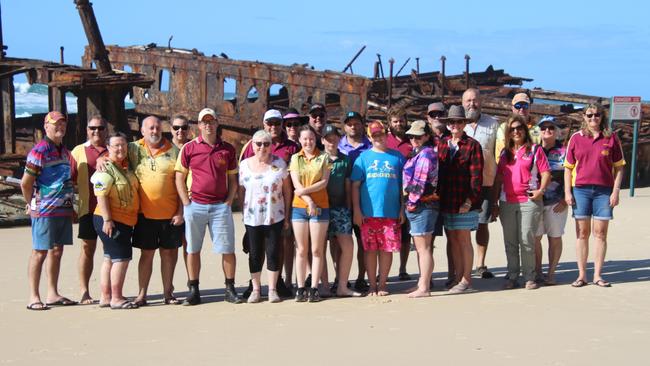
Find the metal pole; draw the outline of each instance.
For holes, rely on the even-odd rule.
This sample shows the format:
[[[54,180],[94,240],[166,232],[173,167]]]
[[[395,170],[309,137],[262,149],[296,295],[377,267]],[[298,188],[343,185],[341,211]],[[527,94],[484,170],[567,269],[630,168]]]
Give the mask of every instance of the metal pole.
[[[416,57],[416,72],[419,76],[420,71],[419,62],[419,57]]]
[[[380,72],[381,72],[381,77],[385,79],[383,68],[382,59],[381,61],[381,56],[378,52],[377,54],[378,60]]]
[[[470,56],[466,54],[465,56],[466,64],[465,79],[466,89],[468,89],[470,85],[469,76],[469,64]]]
[[[629,196],[634,198],[635,182],[636,172],[637,160],[636,162],[637,156],[637,148],[638,136],[639,120],[635,120],[633,123],[634,132],[633,130],[633,142],[631,162],[631,166],[629,190]]]
[[[112,74],[112,68],[109,60],[108,53],[105,47],[91,3],[87,0],[74,0],[88,41],[88,44],[100,75],[105,75]]]
[[[3,60],[5,55],[5,51],[4,53],[5,47],[3,41],[2,27],[1,6],[0,8],[0,60]]]
[[[408,63],[410,61],[410,57],[409,57],[400,68],[395,75],[396,78],[399,75],[403,69]]]
[[[353,74],[351,66],[363,51],[365,50],[366,46],[365,44],[356,54],[346,66],[343,70],[342,73],[345,73],[348,69],[349,68],[352,74]]]
[[[390,64],[389,70],[390,74],[389,75],[388,94],[388,107],[390,108],[392,104],[392,96],[393,72],[393,68],[395,60],[391,57],[389,60],[389,66]]]
[[[64,64],[64,47],[62,46],[60,46],[60,63],[63,64]]]
[[[444,101],[445,89],[445,68],[446,58],[443,54],[440,59],[441,61],[441,101],[445,102]]]

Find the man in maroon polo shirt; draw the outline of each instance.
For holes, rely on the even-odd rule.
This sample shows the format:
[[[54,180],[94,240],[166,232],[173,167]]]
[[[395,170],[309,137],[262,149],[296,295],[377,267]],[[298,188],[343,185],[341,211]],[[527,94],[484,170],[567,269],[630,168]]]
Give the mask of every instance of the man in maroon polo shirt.
[[[287,137],[284,127],[284,119],[282,115],[278,110],[270,109],[264,114],[263,121],[263,126],[264,130],[270,133],[272,138],[271,153],[276,156],[284,160],[288,166],[292,155],[300,151],[300,145]],[[281,262],[284,266],[287,284],[280,275],[276,286],[278,293],[281,297],[292,297],[293,295],[289,287],[291,287],[293,264],[295,252],[295,242],[292,230],[283,232],[283,238],[284,244],[280,256]],[[252,139],[242,148],[240,162],[254,155]],[[247,289],[243,296],[246,298],[249,292]],[[252,292],[252,283],[249,283],[249,288]]]
[[[412,150],[412,146],[406,136],[406,131],[408,128],[405,111],[401,109],[396,110],[390,110],[388,113],[388,122],[389,132],[387,136],[386,144],[388,148],[399,151],[404,158],[407,159]],[[411,239],[408,226],[408,219],[402,225],[402,243],[400,251],[399,281],[406,281],[411,279],[406,269],[410,248]]]
[[[176,166],[176,185],[179,196],[183,204],[183,216],[186,224],[185,233],[187,244],[187,263],[189,276],[188,285],[190,293],[184,304],[195,305],[201,302],[199,287],[199,276],[201,264],[200,253],[207,226],[210,231],[214,252],[222,255],[222,263],[225,279],[225,300],[232,303],[242,303],[234,286],[236,259],[234,252],[234,225],[231,206],[238,188],[237,174],[238,168],[236,153],[233,146],[221,140],[217,134],[217,114],[210,108],[205,108],[198,114],[200,136],[185,144],[180,152]],[[192,176],[190,187],[191,201],[187,191],[187,176],[191,170]]]

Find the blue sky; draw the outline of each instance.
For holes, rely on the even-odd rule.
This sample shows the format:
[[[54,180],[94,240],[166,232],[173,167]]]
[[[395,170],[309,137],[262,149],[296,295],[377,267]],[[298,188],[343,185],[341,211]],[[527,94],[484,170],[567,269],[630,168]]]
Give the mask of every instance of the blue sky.
[[[156,43],[165,46],[170,35],[174,36],[172,47],[195,48],[209,55],[223,52],[236,59],[255,60],[283,64],[308,63],[320,70],[327,69],[341,71],[362,45],[368,46],[353,66],[355,73],[370,76],[377,52],[382,55],[387,73],[387,59],[394,57],[396,70],[410,56],[411,61],[404,70],[415,68],[415,57],[420,57],[420,71],[436,71],[440,69],[440,55],[447,56],[447,74],[464,72],[464,54],[471,55],[470,71],[482,71],[490,64],[511,74],[535,79],[523,86],[603,96],[638,95],[650,100],[650,27],[648,23],[649,5],[643,1],[539,1],[535,2],[487,1],[327,1],[311,2],[289,1],[241,1],[237,2],[205,1],[95,0],[93,6],[106,44],[133,45]],[[79,64],[86,40],[73,0],[0,0],[2,8],[3,35],[9,56],[58,60],[59,46],[64,46],[67,63]]]

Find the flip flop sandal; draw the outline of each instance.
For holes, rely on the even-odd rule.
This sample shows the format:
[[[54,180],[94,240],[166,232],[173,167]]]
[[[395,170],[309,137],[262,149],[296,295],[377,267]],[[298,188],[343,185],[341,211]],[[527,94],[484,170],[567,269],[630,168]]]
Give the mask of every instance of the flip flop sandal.
[[[113,310],[122,310],[137,309],[138,307],[138,305],[134,303],[127,300],[124,301],[124,302],[116,306],[110,305],[110,308]]]
[[[611,284],[608,282],[602,279],[599,280],[592,283],[599,287],[611,287]]]
[[[40,302],[35,302],[26,306],[27,309],[30,310],[35,311],[39,311],[50,310],[51,308],[47,305],[39,301]]]
[[[589,284],[586,281],[582,280],[575,280],[571,285],[571,286],[576,288],[583,287]]]
[[[73,301],[65,297],[63,297],[58,300],[54,302],[50,303],[46,303],[47,306],[68,306],[77,305],[78,303],[77,301]]]
[[[169,305],[179,305],[183,302],[178,299],[174,297],[170,297],[172,298],[168,298],[164,299],[164,304]]]
[[[110,307],[110,303],[99,303],[99,308],[108,308]]]

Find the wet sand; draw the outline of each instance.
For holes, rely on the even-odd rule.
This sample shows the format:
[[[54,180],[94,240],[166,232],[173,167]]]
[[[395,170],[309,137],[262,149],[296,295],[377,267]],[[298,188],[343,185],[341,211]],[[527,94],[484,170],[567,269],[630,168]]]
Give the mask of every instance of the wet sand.
[[[475,279],[476,293],[451,296],[442,291],[446,275],[445,240],[437,238],[435,253],[435,289],[430,298],[410,299],[401,292],[417,281],[397,282],[398,254],[394,258],[390,288],[395,294],[384,298],[331,299],[315,304],[293,302],[231,305],[223,301],[223,276],[219,257],[211,253],[209,244],[204,246],[201,285],[205,303],[194,307],[162,305],[159,265],[155,264],[150,290],[152,306],[130,311],[101,310],[97,305],[60,307],[41,312],[28,311],[27,262],[31,246],[30,227],[1,229],[2,269],[0,276],[0,364],[15,365],[51,364],[110,365],[118,364],[265,365],[393,364],[510,365],[582,365],[643,364],[650,335],[650,225],[648,220],[650,188],[636,190],[637,197],[630,199],[626,190],[621,193],[621,206],[615,210],[615,219],[610,227],[608,252],[604,276],[614,285],[609,289],[591,285],[577,289],[568,285],[576,278],[574,222],[568,222],[557,285],[533,291],[523,290],[502,291],[505,259],[500,223],[490,224],[491,238],[487,263],[498,277],[490,280]],[[60,289],[62,295],[78,300],[77,260],[81,244],[75,239],[75,245],[66,247],[62,262]],[[125,294],[132,297],[137,293],[137,249],[127,276]],[[242,292],[248,281],[247,257],[238,251],[237,285]],[[177,294],[184,297],[186,276],[180,259],[175,278]],[[95,257],[96,268],[91,281],[92,296],[99,297],[98,270],[101,258],[101,244]],[[410,252],[409,273],[417,273],[415,252]],[[236,239],[241,240],[243,226],[238,214]],[[46,279],[41,280],[44,297]]]

